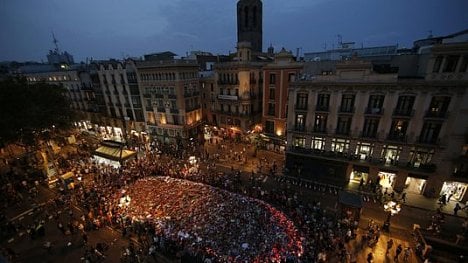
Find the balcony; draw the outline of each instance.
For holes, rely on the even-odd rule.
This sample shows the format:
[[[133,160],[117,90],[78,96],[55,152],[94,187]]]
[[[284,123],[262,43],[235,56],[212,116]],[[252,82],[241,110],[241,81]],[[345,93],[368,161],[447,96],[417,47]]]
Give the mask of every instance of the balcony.
[[[301,126],[298,125],[294,126],[294,131],[297,132],[306,132],[306,130],[305,126]]]
[[[430,111],[430,110],[425,112],[425,118],[436,119],[443,119],[447,118],[448,114],[448,112],[446,111]]]
[[[157,111],[163,113],[165,112],[165,108],[163,107],[159,107],[158,106]]]
[[[440,140],[439,138],[434,136],[435,137],[424,138],[420,136],[419,135],[416,139],[416,143],[420,144],[431,145],[436,145],[440,144]]]
[[[339,109],[339,113],[347,113],[351,114],[354,113],[355,109],[354,105],[353,107],[347,107],[343,105],[340,105]]]
[[[393,116],[398,117],[410,117],[414,115],[414,110],[412,109],[400,109],[396,108],[393,113]]]
[[[321,112],[329,112],[329,105],[316,105],[316,109],[314,110]]]
[[[171,108],[170,111],[171,114],[179,114],[179,110],[177,109],[175,109]]]
[[[360,136],[361,138],[365,138],[376,139],[377,137],[377,132],[362,132],[361,130]]]
[[[324,127],[314,127],[313,130],[314,133],[321,133],[326,134],[327,132],[326,128]]]
[[[306,103],[305,105],[301,104],[296,104],[294,108],[295,108],[296,111],[306,111],[308,110],[308,106]]]
[[[382,108],[376,108],[366,107],[365,111],[365,115],[378,116],[382,116],[384,113],[384,109]]]
[[[177,97],[177,95],[175,94],[168,94],[168,98],[171,99],[176,99]]]
[[[348,130],[344,129],[335,129],[335,134],[338,135],[342,135],[349,136],[350,134],[349,128]]]
[[[387,140],[391,141],[402,142],[406,142],[407,140],[407,135],[402,133],[401,134],[393,133],[389,133],[387,137]]]
[[[161,99],[164,98],[163,94],[154,94],[154,97],[157,98]]]

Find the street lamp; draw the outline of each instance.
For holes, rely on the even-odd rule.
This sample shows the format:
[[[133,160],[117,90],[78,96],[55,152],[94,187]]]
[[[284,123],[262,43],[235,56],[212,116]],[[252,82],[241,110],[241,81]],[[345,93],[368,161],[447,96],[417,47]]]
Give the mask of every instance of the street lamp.
[[[391,216],[393,216],[399,213],[401,209],[401,205],[398,203],[392,200],[391,200],[384,204],[384,210],[388,213],[386,221],[384,223],[383,229],[387,231],[391,230],[390,229],[390,222]]]

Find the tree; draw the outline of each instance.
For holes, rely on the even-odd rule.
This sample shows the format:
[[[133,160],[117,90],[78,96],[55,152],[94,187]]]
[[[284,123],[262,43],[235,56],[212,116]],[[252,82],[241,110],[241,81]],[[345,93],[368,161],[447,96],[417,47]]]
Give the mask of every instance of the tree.
[[[0,142],[4,144],[14,142],[20,141],[25,144],[30,145],[34,143],[34,133],[38,134],[43,131],[55,127],[59,129],[69,128],[74,119],[74,113],[70,106],[70,101],[65,95],[66,90],[60,85],[54,85],[43,82],[32,84],[28,84],[25,78],[9,78],[0,82]]]

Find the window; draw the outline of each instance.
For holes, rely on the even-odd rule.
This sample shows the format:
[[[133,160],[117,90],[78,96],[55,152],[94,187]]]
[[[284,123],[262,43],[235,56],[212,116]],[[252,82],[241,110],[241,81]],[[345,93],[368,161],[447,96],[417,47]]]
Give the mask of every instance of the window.
[[[370,119],[365,119],[364,125],[362,133],[362,137],[372,138],[376,138],[377,134],[378,124],[379,126],[379,119],[372,119],[368,118]]]
[[[344,94],[343,93],[342,98],[340,109],[341,112],[349,112],[347,113],[353,112],[354,107],[354,103],[355,95],[349,94]]]
[[[358,141],[357,144],[355,153],[361,161],[362,160],[367,160],[370,158],[371,158],[373,152],[374,144],[370,143],[362,142]]]
[[[272,73],[270,73],[269,76],[270,80],[269,83],[272,84],[276,84],[276,74]]]
[[[303,114],[297,114],[295,120],[295,130],[298,131],[305,131],[305,117],[307,117]]]
[[[294,82],[296,78],[296,74],[294,73],[289,73],[288,76],[288,82]]]
[[[384,100],[384,96],[382,95],[370,95],[368,105],[368,109],[367,107],[366,113],[377,114],[382,112],[382,109]]]
[[[294,140],[293,145],[296,147],[305,148],[305,143],[306,139],[302,137],[295,137]]]
[[[308,94],[306,93],[299,93],[297,94],[296,103],[296,108],[302,110],[307,110]]]
[[[275,115],[275,104],[273,103],[268,103],[268,115],[273,116]]]
[[[447,96],[434,96],[431,101],[430,106],[428,112],[428,116],[437,117],[442,117],[446,114],[451,98]]]
[[[350,117],[346,117],[340,116],[342,117],[338,117],[337,127],[336,130],[336,134],[346,135],[350,135],[349,134],[352,118]]]
[[[443,57],[441,56],[437,56],[435,60],[435,62],[433,68],[433,73],[437,73],[441,70],[440,69],[443,59]]]
[[[415,98],[414,96],[408,96],[404,95],[406,96],[400,96],[398,100],[396,108],[394,114],[395,112],[396,115],[407,116],[411,115]]]
[[[456,66],[457,68],[458,61],[460,57],[461,56],[451,55],[446,57],[444,68],[443,72],[455,72]]]
[[[385,163],[385,164],[389,164],[396,165],[399,159],[399,155],[402,149],[402,147],[401,146],[385,145],[384,146],[382,150],[381,157]]]
[[[392,122],[391,129],[389,134],[388,139],[400,141],[404,141],[406,138],[406,132],[408,125],[409,122],[406,120],[393,120]]]
[[[319,111],[328,111],[330,98],[330,94],[319,94],[317,99],[317,103],[316,110]]]
[[[434,154],[434,149],[419,148],[413,147],[410,152],[409,160],[409,164],[413,167],[418,168],[422,165],[426,165],[430,163]]]
[[[270,100],[274,100],[275,98],[275,88],[269,88],[269,98]]]
[[[311,146],[312,149],[319,150],[324,150],[325,144],[325,138],[321,137],[312,137]]]
[[[266,121],[265,124],[265,132],[268,133],[273,134],[274,132],[274,121]]]
[[[330,149],[334,152],[338,152],[343,153],[348,152],[350,140],[342,139],[338,139],[334,138],[333,140],[332,138],[332,143],[331,145],[332,149]]]
[[[425,122],[422,129],[419,139],[419,142],[424,143],[431,143],[429,144],[437,143],[438,138],[442,124],[437,122]]]
[[[326,132],[327,118],[327,116],[326,115],[322,115],[318,114],[315,116],[314,127],[314,131],[317,132]]]

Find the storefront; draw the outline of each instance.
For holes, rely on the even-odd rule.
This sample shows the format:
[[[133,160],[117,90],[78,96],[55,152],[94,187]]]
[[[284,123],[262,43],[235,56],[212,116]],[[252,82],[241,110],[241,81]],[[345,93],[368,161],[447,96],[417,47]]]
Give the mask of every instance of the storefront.
[[[408,176],[405,182],[405,191],[409,193],[418,194],[422,195],[424,192],[426,185],[426,178]]]
[[[391,189],[395,186],[394,185],[396,177],[396,172],[388,171],[379,171],[378,174],[379,179],[379,183],[383,188],[387,188]]]
[[[440,195],[446,194],[447,198],[451,197],[450,198],[450,200],[461,201],[462,201],[466,192],[468,185],[468,184],[459,182],[444,182]]]
[[[365,166],[353,165],[353,169],[350,175],[350,182],[358,183],[362,180],[364,183],[367,182],[369,174],[369,167]]]

